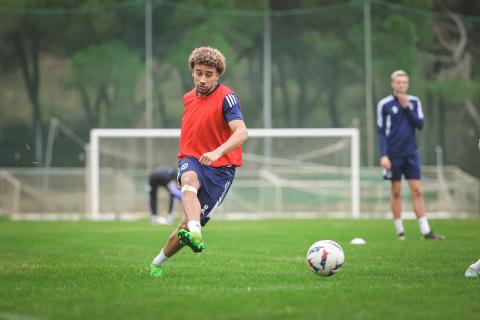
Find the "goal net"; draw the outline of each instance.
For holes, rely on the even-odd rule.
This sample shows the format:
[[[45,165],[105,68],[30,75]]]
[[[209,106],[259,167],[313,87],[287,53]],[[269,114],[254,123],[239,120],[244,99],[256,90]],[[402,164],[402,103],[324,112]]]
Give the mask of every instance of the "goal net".
[[[18,179],[17,179],[6,171],[0,169],[0,215],[9,213],[7,214],[17,213],[19,210],[20,197],[21,189],[21,184]]]
[[[243,146],[243,166],[237,169],[234,182],[225,201],[215,213],[215,219],[249,219],[291,217],[338,216],[358,217],[360,213],[359,194],[359,135],[357,129],[338,129],[249,129],[249,138]],[[148,200],[145,188],[150,171],[156,166],[177,165],[177,157],[180,129],[92,129],[90,136],[90,152],[88,164],[89,178],[87,185],[92,219],[126,218],[139,218],[148,216]],[[165,204],[166,192],[159,191],[159,205]]]

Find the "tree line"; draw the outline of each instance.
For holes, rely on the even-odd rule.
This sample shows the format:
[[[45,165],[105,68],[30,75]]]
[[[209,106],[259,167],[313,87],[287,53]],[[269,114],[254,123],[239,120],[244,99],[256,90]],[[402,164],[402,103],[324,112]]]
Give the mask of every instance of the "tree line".
[[[251,127],[262,127],[263,66],[264,24],[267,16],[271,23],[273,127],[360,127],[364,142],[367,123],[365,100],[365,47],[364,0],[339,2],[323,0],[217,1],[152,1],[153,33],[154,127],[175,128],[180,126],[181,95],[192,87],[191,76],[186,65],[188,55],[194,47],[202,45],[216,46],[224,52],[228,61],[227,72],[223,81],[232,86],[240,97],[247,124]],[[144,0],[100,1],[75,0],[41,1],[0,1],[0,37],[3,47],[0,53],[0,147],[0,166],[30,166],[43,164],[50,118],[58,118],[86,141],[91,127],[145,127],[145,4]],[[480,4],[472,1],[403,0],[394,2],[370,0],[372,33],[373,99],[375,103],[389,92],[389,76],[394,69],[404,69],[411,74],[411,92],[422,99],[426,121],[425,130],[418,136],[425,163],[435,163],[435,146],[443,146],[445,164],[456,165],[479,177],[478,158],[474,147],[480,134],[479,88]],[[82,150],[65,135],[60,134],[56,141],[54,166],[83,166]],[[362,143],[362,157],[365,163],[367,151]]]

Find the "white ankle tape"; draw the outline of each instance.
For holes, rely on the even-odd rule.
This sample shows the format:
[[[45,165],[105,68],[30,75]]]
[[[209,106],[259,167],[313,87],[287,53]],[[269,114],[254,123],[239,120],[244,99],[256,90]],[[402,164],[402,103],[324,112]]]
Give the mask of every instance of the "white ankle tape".
[[[197,194],[197,189],[194,187],[190,185],[184,185],[183,187],[182,185],[181,192],[183,193],[187,191],[192,192],[196,194]]]

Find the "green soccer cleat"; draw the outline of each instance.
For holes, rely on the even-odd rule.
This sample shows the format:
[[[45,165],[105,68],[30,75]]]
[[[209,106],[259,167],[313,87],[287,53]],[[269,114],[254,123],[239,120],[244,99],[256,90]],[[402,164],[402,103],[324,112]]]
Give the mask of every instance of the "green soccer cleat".
[[[202,239],[201,233],[197,232],[190,232],[186,230],[183,229],[183,230],[178,231],[177,236],[181,244],[185,246],[189,246],[192,250],[193,252],[198,253],[205,251],[205,246]]]
[[[149,273],[151,277],[155,278],[159,278],[162,276],[163,270],[162,266],[157,265],[153,263],[151,263],[149,269]]]

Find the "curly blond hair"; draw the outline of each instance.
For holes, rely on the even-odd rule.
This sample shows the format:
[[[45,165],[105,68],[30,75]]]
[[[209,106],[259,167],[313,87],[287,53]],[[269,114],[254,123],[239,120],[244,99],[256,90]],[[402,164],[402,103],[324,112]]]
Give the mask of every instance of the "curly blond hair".
[[[191,70],[193,70],[194,66],[198,64],[201,64],[213,67],[218,71],[219,77],[223,75],[226,69],[226,63],[224,55],[217,49],[209,47],[201,47],[193,50],[188,60],[188,64]]]

